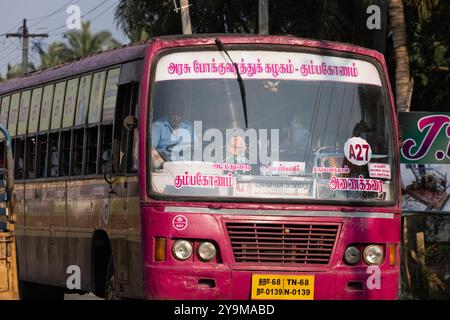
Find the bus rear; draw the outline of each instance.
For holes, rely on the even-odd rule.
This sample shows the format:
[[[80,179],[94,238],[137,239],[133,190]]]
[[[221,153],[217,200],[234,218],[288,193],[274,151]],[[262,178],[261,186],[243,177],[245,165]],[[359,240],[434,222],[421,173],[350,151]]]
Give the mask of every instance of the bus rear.
[[[148,299],[396,299],[399,279],[399,253],[400,227],[398,141],[394,105],[383,56],[377,52],[349,45],[274,36],[221,36],[156,40],[147,49],[141,85],[140,110],[140,182],[145,292]]]

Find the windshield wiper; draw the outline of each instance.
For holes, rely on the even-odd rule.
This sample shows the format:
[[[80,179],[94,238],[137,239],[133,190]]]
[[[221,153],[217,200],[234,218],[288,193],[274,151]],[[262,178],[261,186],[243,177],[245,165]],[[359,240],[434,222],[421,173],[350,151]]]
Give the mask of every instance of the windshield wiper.
[[[238,65],[232,59],[225,48],[222,42],[219,38],[215,38],[215,43],[219,50],[224,52],[228,57],[231,62],[234,66],[236,71],[238,83],[239,83],[240,92],[243,108],[245,124],[245,127],[248,128],[247,106],[246,99],[246,93],[244,83],[239,71]]]

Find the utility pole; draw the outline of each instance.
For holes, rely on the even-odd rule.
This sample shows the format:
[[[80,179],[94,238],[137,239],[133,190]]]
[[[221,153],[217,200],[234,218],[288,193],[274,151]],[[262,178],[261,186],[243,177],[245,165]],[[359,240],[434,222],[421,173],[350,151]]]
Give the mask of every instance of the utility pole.
[[[28,60],[29,42],[29,38],[33,38],[40,37],[46,38],[50,35],[46,34],[30,34],[28,31],[27,25],[26,24],[27,20],[23,18],[23,25],[21,29],[21,32],[15,33],[7,33],[6,36],[7,38],[11,37],[15,37],[22,38],[23,42],[22,47],[22,74],[26,74],[28,71]]]
[[[259,34],[264,35],[268,35],[269,33],[269,21],[268,4],[269,0],[259,0]]]
[[[189,0],[180,0],[180,8],[178,8],[176,4],[176,0],[174,0],[175,9],[173,10],[176,12],[181,11],[181,20],[182,24],[183,34],[192,34],[191,19],[190,20],[189,6],[192,6],[189,4]]]

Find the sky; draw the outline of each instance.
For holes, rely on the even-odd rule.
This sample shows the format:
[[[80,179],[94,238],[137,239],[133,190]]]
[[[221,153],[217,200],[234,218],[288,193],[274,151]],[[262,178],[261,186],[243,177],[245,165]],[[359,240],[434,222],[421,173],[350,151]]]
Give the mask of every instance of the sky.
[[[8,63],[12,64],[21,63],[22,55],[22,40],[18,38],[6,38],[3,34],[18,32],[18,28],[22,25],[22,20],[26,17],[29,33],[49,33],[49,38],[38,38],[30,39],[30,49],[37,40],[42,43],[45,50],[52,42],[59,41],[64,41],[62,34],[67,31],[66,22],[70,15],[65,10],[71,5],[77,5],[80,9],[83,22],[91,20],[91,29],[95,32],[105,30],[110,31],[115,39],[124,44],[130,42],[123,31],[116,27],[114,19],[114,12],[119,0],[0,0],[0,74],[5,77]],[[30,61],[38,65],[40,64],[39,55],[31,50],[29,54]]]

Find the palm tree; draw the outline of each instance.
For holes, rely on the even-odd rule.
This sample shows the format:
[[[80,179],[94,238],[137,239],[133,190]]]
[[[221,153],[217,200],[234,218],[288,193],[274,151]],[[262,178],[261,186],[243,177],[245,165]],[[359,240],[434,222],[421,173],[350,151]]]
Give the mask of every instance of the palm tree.
[[[409,111],[409,103],[408,101],[410,89],[410,82],[409,59],[407,46],[406,27],[402,0],[389,0],[389,8],[390,24],[392,35],[394,52],[394,56],[396,67],[395,86],[396,84],[396,94],[397,110],[398,112],[405,111]]]
[[[409,102],[412,91],[412,82],[410,78],[409,60],[406,33],[406,28],[403,3],[402,0],[389,0],[389,6],[390,26],[392,34],[394,53],[394,57],[396,65],[396,76],[395,78],[396,92],[397,112],[410,110]],[[439,0],[408,0],[407,2],[418,9],[420,19],[426,19],[429,15],[432,8],[438,5]]]
[[[49,46],[47,51],[44,51],[41,46],[36,46],[41,59],[41,64],[40,68],[47,68],[56,66],[65,62],[71,58],[71,56],[65,43],[58,42],[54,42]]]
[[[82,29],[79,31],[69,31],[64,34],[64,38],[66,38],[68,43],[67,50],[63,52],[71,58],[77,58],[82,57],[107,49],[114,47],[120,46],[121,44],[113,38],[110,32],[106,31],[101,31],[97,33],[93,34],[90,29],[90,22],[85,22],[87,23],[82,23]]]
[[[128,31],[127,29],[126,33],[131,43],[135,43],[142,42],[148,39],[149,37],[149,35],[145,30],[141,29],[135,29],[137,30]]]

